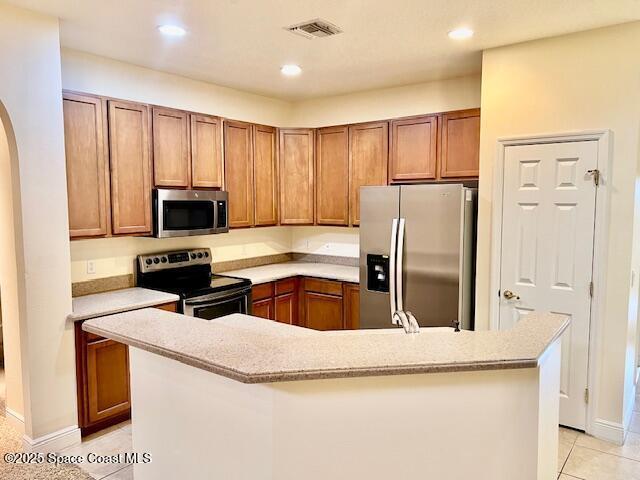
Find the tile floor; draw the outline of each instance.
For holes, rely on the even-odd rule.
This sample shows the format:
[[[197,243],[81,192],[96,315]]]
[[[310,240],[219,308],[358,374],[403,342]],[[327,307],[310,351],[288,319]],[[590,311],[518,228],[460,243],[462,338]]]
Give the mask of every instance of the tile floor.
[[[94,453],[102,455],[114,455],[118,453],[133,452],[131,432],[131,422],[128,421],[85,437],[80,445],[70,447],[61,451],[62,454],[75,455],[81,455],[85,456],[89,453]],[[95,479],[116,480],[133,480],[133,466],[129,464],[111,464],[85,463],[80,466],[84,470]]]
[[[630,428],[625,444],[620,446],[609,443],[569,429],[560,428],[558,460],[559,480],[640,480],[640,396],[636,398],[635,407]]]

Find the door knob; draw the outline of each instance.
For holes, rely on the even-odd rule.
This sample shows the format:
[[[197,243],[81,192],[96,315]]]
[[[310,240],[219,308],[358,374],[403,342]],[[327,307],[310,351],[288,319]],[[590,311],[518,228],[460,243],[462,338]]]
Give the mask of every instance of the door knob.
[[[504,298],[507,299],[513,299],[520,300],[520,296],[509,290],[505,290],[503,293]]]

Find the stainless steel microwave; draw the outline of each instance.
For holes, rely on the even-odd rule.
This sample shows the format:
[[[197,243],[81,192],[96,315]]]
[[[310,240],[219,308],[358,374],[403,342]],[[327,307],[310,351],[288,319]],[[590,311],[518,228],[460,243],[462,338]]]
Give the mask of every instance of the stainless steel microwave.
[[[153,196],[154,236],[158,238],[175,237],[214,234],[228,232],[228,193],[221,191],[153,189]]]

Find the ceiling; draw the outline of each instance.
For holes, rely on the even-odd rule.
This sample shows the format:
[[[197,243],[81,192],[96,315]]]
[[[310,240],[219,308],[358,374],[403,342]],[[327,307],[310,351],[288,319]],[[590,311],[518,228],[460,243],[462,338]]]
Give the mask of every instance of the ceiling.
[[[480,71],[482,49],[640,19],[640,0],[256,0],[140,0],[128,1],[82,0],[9,0],[12,4],[59,17],[61,21],[61,42],[63,46],[201,80],[282,99],[295,100],[460,76]],[[309,40],[286,31],[282,27],[321,17],[345,31],[333,37]],[[156,30],[157,25],[177,22],[189,31],[183,38],[165,38]],[[476,33],[471,39],[455,41],[448,38],[447,32],[461,26],[471,27]],[[300,77],[284,78],[278,69],[285,63],[297,63],[304,69]]]

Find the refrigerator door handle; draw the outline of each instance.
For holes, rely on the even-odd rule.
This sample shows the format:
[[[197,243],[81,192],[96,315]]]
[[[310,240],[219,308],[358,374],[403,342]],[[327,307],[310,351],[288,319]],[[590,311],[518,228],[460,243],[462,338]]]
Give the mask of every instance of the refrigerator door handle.
[[[404,248],[405,218],[400,218],[398,224],[398,236],[396,249],[397,255],[395,266],[396,284],[396,304],[397,310],[404,311],[403,298],[403,268]]]
[[[390,303],[391,319],[393,324],[398,325],[398,321],[395,316],[395,314],[398,309],[396,299],[396,269],[397,243],[398,219],[394,218],[392,222],[391,233],[391,237],[389,257],[389,291]]]

